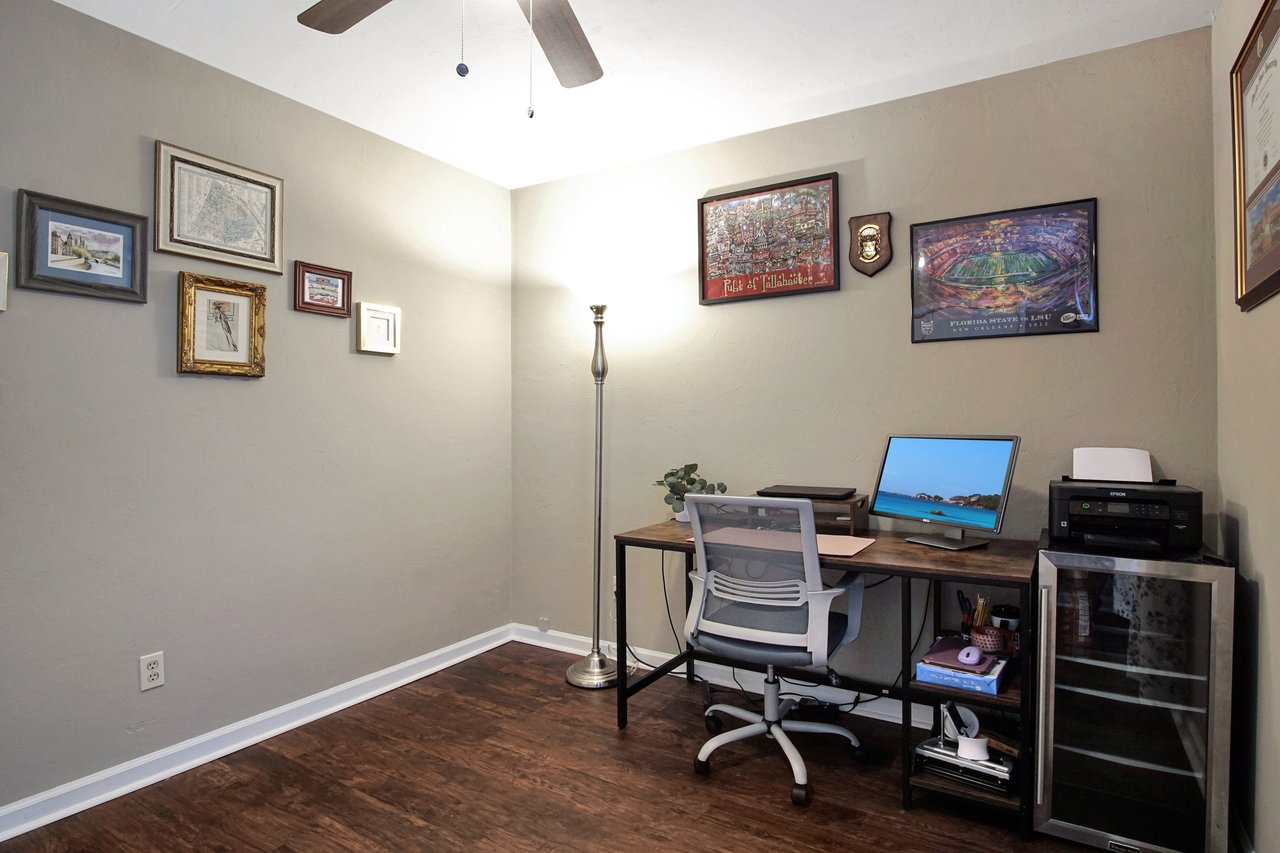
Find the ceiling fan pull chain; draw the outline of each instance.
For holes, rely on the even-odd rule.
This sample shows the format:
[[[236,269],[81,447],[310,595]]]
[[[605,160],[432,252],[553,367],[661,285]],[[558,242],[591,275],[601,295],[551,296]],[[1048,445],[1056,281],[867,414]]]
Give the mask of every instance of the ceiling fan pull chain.
[[[460,61],[456,68],[458,76],[463,77],[467,76],[469,69],[465,62],[465,12],[466,0],[461,0],[460,48]]]
[[[534,117],[533,96],[533,57],[534,35],[533,20],[534,22],[534,6],[535,0],[529,0],[529,103],[527,113],[528,118],[532,119]]]

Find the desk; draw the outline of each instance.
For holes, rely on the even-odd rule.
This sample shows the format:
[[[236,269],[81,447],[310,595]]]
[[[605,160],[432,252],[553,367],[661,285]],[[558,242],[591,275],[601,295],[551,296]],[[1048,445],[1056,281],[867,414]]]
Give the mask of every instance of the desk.
[[[985,549],[950,551],[905,542],[906,534],[874,530],[876,542],[853,557],[821,557],[823,569],[900,577],[901,597],[901,689],[848,679],[849,687],[901,699],[902,709],[903,808],[911,809],[914,788],[945,792],[1021,813],[1026,829],[1030,829],[1034,722],[1032,702],[1036,660],[1033,627],[1036,621],[1031,591],[1035,572],[1037,548],[1036,542],[993,539]],[[990,697],[913,683],[911,579],[928,580],[934,602],[942,602],[942,583],[958,582],[1018,589],[1022,614],[1019,631],[1022,668],[999,696]],[[926,773],[912,775],[914,748],[911,721],[911,698],[913,694],[935,705],[935,727],[942,725],[936,704],[950,697],[971,705],[1006,709],[1023,715],[1018,791],[1009,796],[987,792]],[[692,678],[694,659],[713,659],[687,649],[632,684],[626,673],[627,625],[626,549],[633,547],[685,554],[686,573],[693,570],[694,546],[689,525],[668,521],[616,535],[616,589],[619,672],[617,727],[626,727],[628,698],[685,663],[687,677]],[[933,633],[941,631],[941,607],[934,606]],[[691,589],[686,582],[686,610]]]

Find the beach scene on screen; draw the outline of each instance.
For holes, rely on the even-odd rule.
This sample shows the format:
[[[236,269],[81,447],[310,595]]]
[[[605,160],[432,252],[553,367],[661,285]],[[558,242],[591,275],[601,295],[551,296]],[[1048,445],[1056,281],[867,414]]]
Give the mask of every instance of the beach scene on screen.
[[[1013,445],[1012,441],[981,439],[940,439],[895,437],[889,443],[873,512],[994,530]]]

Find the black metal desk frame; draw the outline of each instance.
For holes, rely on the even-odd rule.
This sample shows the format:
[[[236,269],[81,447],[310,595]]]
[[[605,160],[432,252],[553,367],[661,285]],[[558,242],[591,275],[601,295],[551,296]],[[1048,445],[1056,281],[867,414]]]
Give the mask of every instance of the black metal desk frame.
[[[1034,720],[1035,670],[1035,604],[1033,595],[1036,543],[994,539],[988,551],[942,552],[916,545],[903,547],[904,535],[876,531],[877,543],[853,558],[822,558],[822,568],[838,571],[860,571],[870,575],[899,577],[901,597],[901,651],[899,687],[841,676],[841,687],[900,700],[902,721],[901,749],[903,809],[911,809],[913,790],[920,788],[965,797],[1019,813],[1024,831],[1029,834],[1033,815]],[[965,583],[1018,589],[1022,617],[1019,632],[1022,665],[1020,690],[1013,696],[990,697],[914,683],[911,581],[919,577],[931,583],[934,635],[940,633],[943,583]],[[939,700],[947,698],[1021,714],[1023,732],[1018,791],[1014,796],[982,795],[938,781],[926,773],[913,775],[915,738],[912,733],[912,697],[933,703],[935,731],[941,727]],[[686,679],[694,679],[694,662],[700,660],[754,670],[738,661],[730,661],[685,647],[682,652],[635,681],[629,680],[625,664],[627,649],[627,549],[631,547],[684,554],[686,611],[692,595],[688,574],[694,567],[694,544],[688,540],[688,527],[670,521],[615,535],[615,554],[617,643],[620,657],[617,702],[617,726],[624,729],[628,722],[628,699],[684,664]],[[784,675],[795,680],[826,683],[812,672],[788,669]]]

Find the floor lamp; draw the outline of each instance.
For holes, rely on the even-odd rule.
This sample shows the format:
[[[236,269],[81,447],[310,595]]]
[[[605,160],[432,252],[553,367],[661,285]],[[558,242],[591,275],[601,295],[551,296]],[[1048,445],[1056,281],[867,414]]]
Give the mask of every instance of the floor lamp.
[[[616,686],[618,676],[616,664],[601,653],[599,640],[601,560],[602,449],[603,387],[608,368],[603,345],[603,330],[605,305],[592,305],[595,329],[595,345],[591,368],[595,383],[595,458],[594,491],[593,610],[592,648],[590,654],[571,665],[566,672],[566,681],[577,687],[593,689]]]

